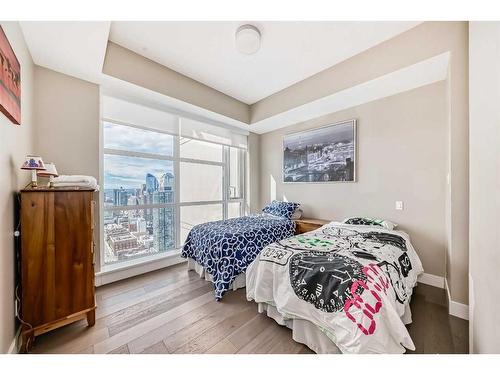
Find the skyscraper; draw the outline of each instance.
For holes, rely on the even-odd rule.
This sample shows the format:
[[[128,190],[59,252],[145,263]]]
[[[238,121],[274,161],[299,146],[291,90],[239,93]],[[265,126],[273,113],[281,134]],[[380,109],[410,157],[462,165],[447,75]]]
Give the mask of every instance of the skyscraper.
[[[160,179],[160,190],[165,191],[173,190],[174,178],[173,174],[169,172],[167,172],[163,174]]]
[[[152,204],[152,198],[153,193],[157,191],[159,186],[157,178],[153,175],[147,172],[146,179],[144,199],[143,203],[146,204]],[[144,216],[147,222],[152,222],[153,218],[153,209],[149,208],[144,210]]]
[[[113,201],[115,205],[123,205],[123,206],[127,205],[128,201],[128,195],[127,191],[124,190],[123,187],[120,187],[120,189],[113,189]]]
[[[153,175],[149,173],[146,176],[146,189],[147,193],[152,194],[153,192],[158,190],[159,184],[157,179],[156,176]]]
[[[153,234],[154,242],[153,240],[154,247],[157,251],[162,252],[174,247],[174,209],[169,207],[153,208]],[[173,192],[170,191],[158,191],[153,194],[153,204],[164,203],[170,203],[169,198]]]

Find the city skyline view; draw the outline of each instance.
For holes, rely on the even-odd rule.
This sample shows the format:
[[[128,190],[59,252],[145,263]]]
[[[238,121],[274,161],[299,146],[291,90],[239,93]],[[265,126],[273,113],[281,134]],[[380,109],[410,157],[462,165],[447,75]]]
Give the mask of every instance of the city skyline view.
[[[223,206],[227,203],[228,210],[227,215],[233,217],[241,215],[241,202],[223,203],[223,188],[229,189],[231,199],[242,198],[240,162],[243,156],[240,149],[192,138],[179,136],[104,121],[103,188],[104,263],[108,264],[166,252],[173,250],[184,241],[190,229],[195,225],[203,222],[223,219],[224,213]],[[221,201],[218,203],[193,205],[177,208],[175,202],[197,202],[206,202]],[[221,163],[227,163],[226,168],[229,168],[229,178],[224,180],[224,167]],[[173,158],[174,147],[178,148],[179,159],[169,160],[164,158]],[[181,186],[178,192],[175,186]],[[179,172],[174,176],[174,170]],[[176,211],[180,217],[176,218]]]
[[[127,156],[104,154],[104,189],[127,188],[137,188],[141,186],[147,173],[153,174],[159,179],[164,172],[173,173],[173,162],[165,160]],[[113,123],[103,122],[104,148],[109,149],[140,153],[154,155],[169,156],[173,156],[173,147],[174,137],[168,134],[141,129]]]
[[[173,162],[166,160],[160,160],[145,158],[106,154],[104,157],[104,189],[116,189],[122,187],[126,189],[133,189],[141,187],[147,174],[152,174],[158,179],[166,172],[173,174]]]
[[[175,247],[175,235],[174,208],[163,205],[174,203],[174,188],[173,161],[160,159],[162,156],[173,156],[174,137],[168,134],[112,123],[105,122],[103,126],[104,144],[105,150],[122,151],[133,155],[120,155],[109,153],[104,154],[104,257],[106,264],[167,251]],[[158,207],[139,209],[109,210],[110,207],[152,205]]]
[[[104,189],[104,207],[121,206],[160,205],[159,207],[127,210],[109,210],[104,213],[104,237],[105,248],[104,255],[105,263],[109,263],[167,251],[175,248],[174,209],[170,207],[161,207],[161,204],[173,203],[174,185],[174,177],[172,173],[164,172],[160,179],[150,173],[145,174],[140,187],[134,189],[121,187],[112,189]]]

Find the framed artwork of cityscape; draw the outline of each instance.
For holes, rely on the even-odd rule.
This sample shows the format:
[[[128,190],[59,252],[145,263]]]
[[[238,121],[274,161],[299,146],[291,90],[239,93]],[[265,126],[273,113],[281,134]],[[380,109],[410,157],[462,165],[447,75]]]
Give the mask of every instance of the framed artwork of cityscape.
[[[350,182],[355,182],[356,160],[356,120],[353,119],[297,133],[285,135],[283,139],[283,182],[288,183]]]
[[[3,30],[0,25],[0,92],[0,111],[15,124],[20,124],[21,120],[21,79],[20,64]]]

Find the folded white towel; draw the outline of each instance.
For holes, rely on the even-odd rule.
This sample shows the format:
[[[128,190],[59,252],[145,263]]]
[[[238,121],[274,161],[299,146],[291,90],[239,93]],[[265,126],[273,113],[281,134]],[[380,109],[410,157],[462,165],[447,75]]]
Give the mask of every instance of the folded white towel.
[[[93,176],[77,175],[61,175],[59,176],[54,178],[53,181],[55,183],[85,183],[94,185],[98,185],[96,180]]]
[[[53,186],[56,187],[75,187],[88,188],[93,189],[99,191],[99,185],[95,184],[81,183],[68,183],[61,182],[57,183],[54,183]]]
[[[54,178],[52,182],[54,187],[76,187],[89,188],[99,190],[99,187],[95,178],[91,176],[79,175],[61,175]]]

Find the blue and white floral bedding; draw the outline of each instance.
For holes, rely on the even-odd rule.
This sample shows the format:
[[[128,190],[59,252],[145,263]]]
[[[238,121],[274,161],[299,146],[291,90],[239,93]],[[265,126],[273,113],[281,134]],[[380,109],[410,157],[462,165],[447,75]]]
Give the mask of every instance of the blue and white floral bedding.
[[[286,218],[265,214],[256,214],[243,217],[199,224],[193,227],[188,235],[181,254],[185,258],[191,258],[203,267],[205,271],[212,276],[213,280],[215,296],[217,300],[221,299],[225,291],[229,290],[232,283],[238,275],[246,271],[247,267],[268,244],[293,236],[295,231],[295,221]]]

